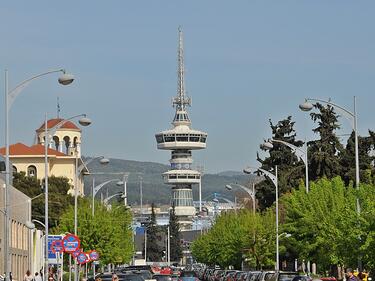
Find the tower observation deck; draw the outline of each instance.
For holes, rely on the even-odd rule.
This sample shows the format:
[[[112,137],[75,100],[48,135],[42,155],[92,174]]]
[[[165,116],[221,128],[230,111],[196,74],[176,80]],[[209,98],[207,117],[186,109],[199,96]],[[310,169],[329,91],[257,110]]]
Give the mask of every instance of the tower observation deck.
[[[191,129],[191,122],[187,111],[187,107],[191,106],[191,99],[185,94],[184,71],[183,38],[182,30],[179,27],[178,68],[178,81],[177,96],[173,98],[173,106],[177,109],[172,123],[173,127],[171,129],[160,132],[155,135],[158,149],[167,150],[171,150],[170,170],[163,174],[164,183],[172,186],[172,198],[171,203],[174,204],[176,215],[182,228],[187,229],[191,227],[192,223],[192,218],[195,214],[195,208],[193,204],[192,187],[193,184],[199,184],[201,179],[201,175],[199,171],[193,170],[192,165],[193,161],[192,156],[192,150],[205,149],[206,145],[207,133],[200,131]]]

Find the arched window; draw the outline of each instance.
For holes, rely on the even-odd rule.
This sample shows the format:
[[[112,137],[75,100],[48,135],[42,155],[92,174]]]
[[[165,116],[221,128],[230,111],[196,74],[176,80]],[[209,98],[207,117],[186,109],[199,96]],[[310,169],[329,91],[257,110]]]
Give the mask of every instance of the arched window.
[[[37,170],[35,166],[34,165],[30,165],[29,167],[28,165],[27,171],[27,175],[30,177],[37,177]]]
[[[60,142],[59,141],[59,137],[58,136],[54,136],[53,138],[55,149],[56,150],[58,151],[59,149]]]
[[[65,143],[65,149],[64,153],[67,154],[69,153],[70,142],[70,138],[69,136],[65,136],[63,139]]]
[[[78,138],[76,137],[74,137],[73,144],[74,147],[77,148],[77,144]]]

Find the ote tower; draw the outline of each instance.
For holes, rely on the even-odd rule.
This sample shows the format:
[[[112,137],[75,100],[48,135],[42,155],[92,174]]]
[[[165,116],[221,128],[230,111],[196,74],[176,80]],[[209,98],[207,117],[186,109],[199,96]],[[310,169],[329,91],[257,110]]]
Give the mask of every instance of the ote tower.
[[[184,71],[183,42],[183,37],[182,30],[179,29],[178,66],[178,83],[177,96],[173,98],[173,106],[177,109],[172,123],[173,128],[156,134],[157,148],[165,150],[171,150],[170,171],[163,173],[164,183],[172,186],[172,198],[171,202],[175,207],[175,212],[182,229],[189,229],[192,225],[192,218],[195,214],[195,208],[193,204],[192,187],[193,184],[199,184],[201,177],[200,172],[192,169],[192,150],[204,149],[206,146],[207,133],[200,131],[191,129],[191,122],[188,115],[187,107],[191,105],[191,99],[185,94]]]

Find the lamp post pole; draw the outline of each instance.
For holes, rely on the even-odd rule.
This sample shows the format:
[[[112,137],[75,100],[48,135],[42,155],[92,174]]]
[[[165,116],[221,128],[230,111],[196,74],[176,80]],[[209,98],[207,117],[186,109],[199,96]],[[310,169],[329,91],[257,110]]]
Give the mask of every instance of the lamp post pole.
[[[274,139],[270,139],[262,144],[261,143],[261,148],[267,149],[268,150],[273,148],[273,143],[279,143],[284,145],[292,149],[292,151],[297,157],[298,158],[304,162],[305,166],[305,181],[306,193],[310,192],[309,191],[309,187],[308,166],[308,161],[307,154],[308,156],[307,147],[307,142],[305,141],[303,148],[299,147],[285,141]]]
[[[7,281],[10,280],[11,265],[11,259],[9,256],[9,248],[10,236],[11,228],[9,227],[10,219],[10,195],[9,191],[10,185],[10,172],[9,149],[9,115],[11,107],[16,98],[29,83],[41,77],[54,73],[62,72],[64,74],[58,78],[58,82],[63,85],[68,85],[72,83],[74,79],[73,75],[67,74],[64,69],[58,69],[41,73],[31,77],[23,81],[10,91],[9,92],[8,73],[5,69],[5,87],[4,91],[5,101],[5,152],[6,156],[5,158],[6,172],[5,181],[4,202],[5,208],[4,231],[4,264],[5,278]]]
[[[228,190],[232,190],[232,185],[238,186],[246,192],[247,192],[250,197],[251,197],[252,201],[253,208],[253,212],[255,215],[256,209],[256,204],[255,189],[255,185],[253,182],[252,186],[252,190],[242,185],[235,183],[231,183],[225,186]],[[244,172],[247,173],[246,169],[245,168]]]
[[[359,163],[358,137],[357,120],[356,99],[356,95],[353,98],[354,105],[353,112],[350,111],[341,106],[334,103],[333,102],[324,100],[312,98],[306,98],[304,103],[300,104],[299,107],[302,111],[309,111],[315,106],[309,101],[316,102],[320,102],[331,106],[338,110],[344,115],[345,115],[350,122],[355,134],[355,165],[356,173],[355,171],[356,177],[355,176],[356,184],[356,188],[359,189],[360,180]]]
[[[276,164],[275,169],[275,175],[270,172],[260,168],[257,168],[258,171],[267,177],[271,180],[275,187],[276,193],[275,191],[276,215],[276,259],[275,270],[279,272],[279,217],[278,196],[278,168]],[[250,174],[251,172],[251,168],[247,168],[243,170],[245,173]]]

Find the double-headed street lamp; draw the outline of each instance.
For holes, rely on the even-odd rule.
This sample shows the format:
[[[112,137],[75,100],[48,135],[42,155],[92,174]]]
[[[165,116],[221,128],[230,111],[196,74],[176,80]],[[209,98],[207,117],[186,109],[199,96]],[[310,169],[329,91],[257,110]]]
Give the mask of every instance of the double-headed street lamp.
[[[278,212],[279,214],[278,201],[278,169],[276,165],[275,168],[275,175],[270,172],[260,168],[255,169],[265,176],[269,178],[271,180],[275,187],[276,193],[275,191],[276,207],[276,259],[275,270],[279,272],[279,220],[278,216],[279,218]],[[250,168],[246,168],[242,171],[247,174],[251,174],[254,169]]]
[[[122,182],[118,179],[112,179],[104,182],[96,186],[95,185],[95,179],[93,179],[92,196],[92,214],[94,217],[95,211],[95,196],[99,191],[101,188],[108,184],[112,182],[117,181],[116,185],[122,185]]]
[[[266,141],[262,144],[261,143],[261,148],[268,150],[272,149],[273,147],[273,143],[279,143],[288,146],[297,157],[298,158],[304,162],[305,166],[305,179],[306,185],[305,183],[306,189],[306,193],[310,192],[309,191],[309,187],[308,166],[308,161],[307,154],[308,156],[307,146],[307,142],[305,142],[303,147],[302,148],[281,140],[273,139],[268,139],[270,140]]]
[[[248,189],[250,188],[244,186],[237,183],[230,183],[225,186],[228,190],[232,190],[234,188],[231,186],[237,186],[244,190],[244,191],[248,193],[252,200],[253,209],[253,213],[255,214],[256,208],[255,186],[254,182],[252,185],[252,189]]]
[[[304,103],[300,104],[299,107],[302,111],[308,111],[312,110],[314,106],[311,102],[318,102],[326,104],[331,106],[340,111],[350,122],[355,134],[355,157],[356,179],[356,188],[359,189],[360,178],[359,169],[359,162],[358,141],[357,116],[356,105],[356,98],[354,95],[354,105],[353,112],[350,111],[334,103],[329,100],[328,101],[319,99],[310,98],[306,98]]]
[[[5,205],[4,236],[4,264],[5,276],[6,280],[10,280],[11,263],[11,259],[9,256],[9,244],[10,230],[9,226],[10,214],[9,201],[10,172],[9,149],[9,117],[10,109],[12,105],[16,98],[29,83],[41,77],[51,74],[60,72],[63,74],[58,78],[58,82],[63,85],[67,85],[71,84],[74,80],[74,76],[66,73],[65,69],[58,69],[41,73],[23,81],[11,90],[9,90],[8,75],[8,70],[5,71],[5,151],[6,157],[5,162],[6,168],[4,201]]]

